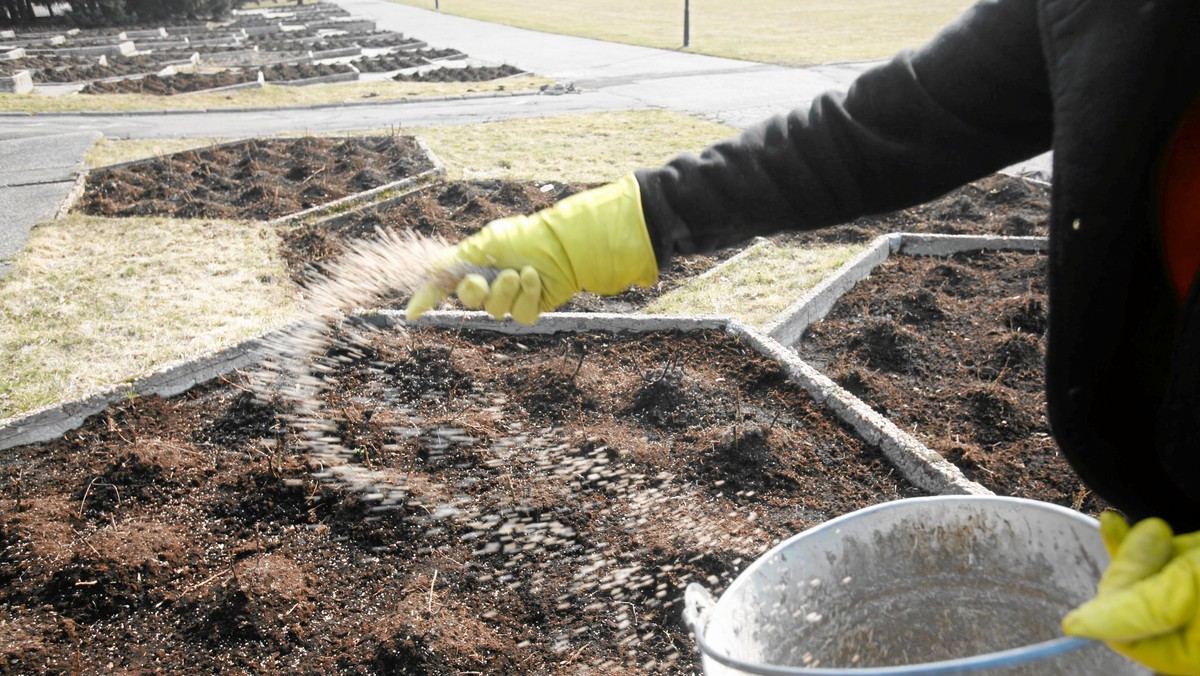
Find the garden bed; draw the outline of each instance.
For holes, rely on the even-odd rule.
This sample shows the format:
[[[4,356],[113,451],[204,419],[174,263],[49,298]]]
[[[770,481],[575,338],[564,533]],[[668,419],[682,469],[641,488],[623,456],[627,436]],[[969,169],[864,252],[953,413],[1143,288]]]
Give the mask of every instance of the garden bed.
[[[232,69],[210,74],[179,73],[167,76],[151,75],[144,77],[90,83],[79,92],[85,94],[117,94],[130,93],[168,96],[172,95],[194,93],[256,82],[260,71],[266,81],[282,84],[357,73],[356,69],[344,64],[288,64],[267,65],[259,69]]]
[[[85,191],[76,208],[88,214],[113,217],[139,215],[156,215],[195,218],[275,219],[430,171],[435,165],[425,149],[411,136],[384,136],[347,138],[309,137],[294,139],[253,140],[198,149],[125,165],[95,170],[89,175]]]
[[[397,74],[393,79],[397,81],[410,82],[479,82],[493,80],[512,76],[524,73],[520,68],[506,64],[497,67],[485,66],[443,67],[411,74]]]
[[[285,63],[263,67],[261,71],[266,81],[284,83],[311,80],[318,78],[327,78],[331,76],[353,74],[357,75],[357,70],[346,64],[291,64]]]
[[[166,65],[161,59],[142,56],[120,58],[116,57],[107,58],[107,64],[101,65],[94,59],[74,57],[32,56],[0,64],[0,75],[7,75],[15,69],[28,69],[35,81],[41,83],[67,83],[156,72]]]
[[[356,461],[386,483],[354,489],[313,478],[319,468],[286,425],[290,410],[252,396],[240,376],[204,385],[168,400],[151,397],[120,403],[54,442],[7,450],[0,495],[0,660],[15,672],[69,671],[82,664],[118,671],[188,671],[198,664],[217,672],[559,673],[590,668],[605,673],[688,673],[697,665],[678,609],[682,586],[693,580],[718,590],[773,542],[809,526],[869,504],[919,494],[879,456],[787,379],[780,367],[725,331],[533,336],[418,329],[365,333],[352,351],[338,350],[323,403]]]
[[[960,468],[965,476],[1002,495],[1035,498],[1095,513],[1105,505],[1084,487],[1056,448],[1045,413],[1044,375],[1046,312],[1045,253],[1022,251],[976,251],[944,256],[893,255],[836,302],[826,319],[810,326],[796,347],[801,356],[895,424]]]
[[[255,82],[258,74],[236,70],[228,70],[210,74],[179,73],[167,76],[152,75],[108,81],[90,82],[80,90],[80,94],[142,94],[158,96],[165,96],[188,93],[193,93]]]
[[[462,57],[462,53],[451,49],[425,49],[416,51],[365,57],[356,59],[351,63],[362,72],[385,72],[401,70],[428,64],[438,59]]]

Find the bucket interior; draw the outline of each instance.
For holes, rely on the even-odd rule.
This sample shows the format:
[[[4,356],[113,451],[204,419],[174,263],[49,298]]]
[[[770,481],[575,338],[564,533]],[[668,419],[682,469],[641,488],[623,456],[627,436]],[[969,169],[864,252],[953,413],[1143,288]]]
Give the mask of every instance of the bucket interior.
[[[994,498],[926,498],[898,501],[843,517],[790,539],[754,563],[731,585],[710,613],[705,637],[710,647],[741,661],[757,664],[849,669],[908,665],[970,657],[1060,638],[1059,622],[1066,612],[1091,597],[1107,559],[1093,520],[1063,508],[1030,501]],[[1115,675],[1150,673],[1098,645],[1043,661],[990,672],[1000,674]],[[729,670],[706,659],[707,673],[738,673]]]

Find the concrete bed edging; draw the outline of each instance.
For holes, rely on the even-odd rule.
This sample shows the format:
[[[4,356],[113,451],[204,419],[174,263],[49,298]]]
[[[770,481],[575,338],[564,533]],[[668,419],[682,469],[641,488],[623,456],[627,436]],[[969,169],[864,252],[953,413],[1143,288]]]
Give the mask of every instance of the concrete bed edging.
[[[0,421],[0,450],[52,440],[82,425],[87,418],[103,411],[113,404],[133,397],[155,395],[167,397],[181,393],[194,386],[259,362],[265,336],[247,340],[207,355],[175,362],[155,372],[127,383],[114,386],[80,399],[46,407],[23,415]]]
[[[741,338],[756,351],[780,364],[789,378],[806,390],[814,399],[855,430],[867,443],[878,446],[907,480],[932,494],[991,494],[986,488],[965,479],[959,469],[898,429],[895,425],[869,408],[761,330],[726,317],[698,315],[691,316],[590,313],[546,313],[535,325],[522,325],[510,320],[496,321],[484,312],[434,311],[411,323],[397,310],[358,311],[351,318],[379,328],[412,327],[483,330],[516,335],[539,335],[596,331],[620,332],[723,330]],[[86,419],[131,396],[172,396],[231,372],[258,364],[265,356],[274,336],[286,335],[287,326],[200,358],[178,362],[160,371],[81,399],[57,405],[0,422],[0,450],[52,440],[82,425]]]
[[[822,281],[786,310],[762,327],[761,332],[783,351],[777,358],[808,388],[812,396],[831,408],[865,438],[877,444],[911,482],[928,490],[944,481],[947,493],[994,494],[990,490],[966,478],[960,469],[926,446],[802,359],[793,348],[810,325],[824,318],[840,298],[893,254],[935,256],[945,256],[968,251],[1021,251],[1044,252],[1048,250],[1048,239],[1044,237],[998,237],[966,235],[933,235],[906,233],[894,233],[879,236],[865,250]]]
[[[791,380],[801,386],[818,402],[851,427],[867,442],[878,447],[909,482],[934,494],[961,494],[992,495],[992,491],[966,478],[960,469],[912,437],[801,359],[796,353],[761,330],[730,318],[718,316],[636,315],[596,313],[545,313],[535,325],[522,325],[511,321],[497,322],[484,312],[431,312],[412,324],[416,326],[434,326],[445,329],[464,328],[530,335],[592,331],[634,331],[723,329],[744,340],[759,353],[779,363]],[[397,311],[382,311],[361,317],[378,326],[409,325]]]
[[[1049,242],[1043,237],[998,237],[966,235],[932,235],[908,233],[893,233],[879,236],[862,252],[820,282],[778,315],[763,325],[763,331],[781,344],[791,345],[798,341],[808,326],[822,319],[838,299],[893,254],[944,256],[967,251],[992,250],[1047,251]]]

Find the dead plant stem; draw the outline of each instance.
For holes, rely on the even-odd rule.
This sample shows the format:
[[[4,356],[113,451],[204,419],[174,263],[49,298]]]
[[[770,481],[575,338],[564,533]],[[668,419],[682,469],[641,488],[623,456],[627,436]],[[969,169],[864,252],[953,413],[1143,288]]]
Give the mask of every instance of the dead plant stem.
[[[181,598],[190,594],[211,583],[221,577],[228,575],[232,573],[232,569],[227,569],[214,574],[202,581],[184,590],[179,596]],[[165,599],[156,603],[155,608],[160,607],[167,600]]]
[[[427,608],[427,612],[432,615],[433,613],[432,607],[434,594],[434,590],[438,576],[439,571],[436,567],[432,578],[428,595]]]

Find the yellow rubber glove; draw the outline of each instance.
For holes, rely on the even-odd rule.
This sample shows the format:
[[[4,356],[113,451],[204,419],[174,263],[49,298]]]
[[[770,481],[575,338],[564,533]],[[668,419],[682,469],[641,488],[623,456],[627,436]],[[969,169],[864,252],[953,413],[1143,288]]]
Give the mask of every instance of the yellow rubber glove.
[[[469,309],[484,308],[498,320],[509,314],[518,322],[532,324],[541,312],[552,310],[567,302],[576,293],[583,290],[603,295],[619,293],[632,285],[651,286],[657,281],[657,264],[642,210],[640,189],[632,173],[619,181],[569,197],[535,214],[496,220],[450,249],[446,258],[432,265],[427,274],[428,282],[412,296],[406,308],[407,319],[413,320],[434,307],[452,290]]]
[[[1200,676],[1200,533],[1175,536],[1167,523],[1159,519],[1145,519],[1131,528],[1116,512],[1107,512],[1101,515],[1101,534],[1113,560],[1099,583],[1096,597],[1066,615],[1062,623],[1064,634],[1103,640],[1114,650],[1162,674],[1177,676]]]

